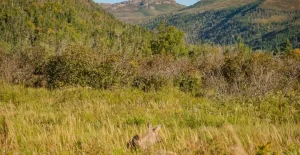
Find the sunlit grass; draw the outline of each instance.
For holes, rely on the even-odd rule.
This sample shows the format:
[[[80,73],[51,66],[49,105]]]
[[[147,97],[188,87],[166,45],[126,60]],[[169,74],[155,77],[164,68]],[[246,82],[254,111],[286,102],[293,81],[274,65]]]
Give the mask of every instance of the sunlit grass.
[[[150,92],[146,93],[136,89],[96,90],[85,88],[76,88],[50,91],[45,89],[36,89],[0,84],[0,114],[2,126],[0,128],[1,152],[11,154],[79,154],[83,153],[90,154],[133,154],[126,147],[126,143],[136,134],[141,133],[146,130],[147,122],[164,125],[160,133],[163,138],[163,142],[158,144],[147,153],[154,154],[156,150],[164,150],[171,151],[181,154],[230,154],[234,142],[229,132],[224,128],[224,124],[233,124],[246,150],[250,154],[262,153],[295,154],[300,153],[300,138],[299,109],[295,106],[282,106],[278,109],[275,100],[289,104],[283,97],[275,95],[260,101],[254,100],[245,102],[234,99],[220,101],[202,98],[196,98],[172,88],[167,89],[157,92]],[[2,124],[6,124],[8,130],[4,132]]]

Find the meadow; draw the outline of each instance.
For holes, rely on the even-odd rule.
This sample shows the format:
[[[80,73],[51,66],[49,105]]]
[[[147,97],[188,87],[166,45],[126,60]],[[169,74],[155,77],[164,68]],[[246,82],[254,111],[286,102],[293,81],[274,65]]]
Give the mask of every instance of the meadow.
[[[122,88],[109,90],[97,90],[86,87],[76,88],[76,87],[53,90],[41,88],[29,88],[19,85],[12,85],[1,82],[0,87],[0,115],[1,121],[0,134],[1,154],[154,154],[158,150],[172,151],[178,154],[231,154],[232,148],[235,144],[232,136],[224,126],[232,124],[248,154],[300,154],[299,96],[295,94],[283,95],[279,93],[266,96],[262,98],[254,98],[242,99],[234,97],[219,98],[207,97],[195,97],[190,94],[181,92],[178,88],[163,88],[162,90],[145,92],[137,89]],[[126,144],[134,135],[146,131],[148,121],[154,125],[162,124],[162,130],[160,131],[163,141],[155,145],[152,149],[145,152],[128,150]]]
[[[154,32],[138,26],[128,25],[117,20],[98,5],[90,0],[54,0],[48,1],[26,0],[0,0],[0,150],[0,154],[115,154],[165,154],[169,151],[180,155],[199,154],[233,154],[237,144],[249,154],[300,154],[300,49],[295,49],[294,42],[288,38],[297,34],[293,29],[282,36],[276,42],[276,51],[253,51],[243,40],[243,36],[237,37],[237,41],[224,46],[211,44],[190,45],[185,43],[185,33],[179,29],[164,22],[160,23]],[[134,135],[146,132],[148,123],[155,125],[161,124],[160,134],[163,141],[145,151],[127,149],[127,143]],[[268,46],[275,44],[274,40],[268,39]],[[293,12],[286,12],[288,15],[292,17]]]

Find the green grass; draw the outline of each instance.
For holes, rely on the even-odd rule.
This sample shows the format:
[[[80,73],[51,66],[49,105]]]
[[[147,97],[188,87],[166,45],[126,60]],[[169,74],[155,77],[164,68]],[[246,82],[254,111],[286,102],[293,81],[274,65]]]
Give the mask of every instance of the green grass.
[[[224,124],[233,124],[246,150],[250,154],[262,153],[295,154],[300,153],[300,142],[299,105],[294,103],[283,95],[275,94],[259,99],[242,100],[237,98],[224,98],[223,101],[203,98],[196,98],[172,88],[165,89],[158,92],[144,92],[133,89],[95,90],[87,88],[74,88],[50,91],[45,89],[26,88],[21,86],[14,86],[0,83],[0,136],[1,151],[10,154],[130,154],[134,153],[126,149],[126,143],[133,136],[146,130],[147,121],[153,124],[162,124],[163,128],[160,133],[163,138],[163,142],[158,144],[148,153],[155,154],[155,150],[163,149],[181,154],[230,154],[230,149],[233,145],[232,136],[223,128]],[[3,123],[8,127],[5,132]]]

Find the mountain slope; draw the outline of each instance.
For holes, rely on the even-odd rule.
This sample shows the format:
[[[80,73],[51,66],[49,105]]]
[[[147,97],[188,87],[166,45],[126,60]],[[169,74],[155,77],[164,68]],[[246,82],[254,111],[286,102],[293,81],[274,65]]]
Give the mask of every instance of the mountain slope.
[[[116,19],[91,0],[61,0],[43,1],[27,0],[29,1],[17,0],[13,1],[9,0],[2,0],[0,3],[0,47],[6,51],[22,50],[27,48],[39,46],[49,51],[58,53],[73,44],[82,45],[104,51],[117,51],[120,47],[120,41],[124,44],[128,45],[123,47],[134,47],[137,49],[142,49],[148,46],[137,46],[147,42],[144,38],[148,33],[141,28],[124,24]]]
[[[154,16],[174,11],[184,8],[184,6],[179,4],[174,0],[129,0],[123,2],[112,4],[100,4],[102,7],[111,13],[118,18],[124,21],[133,22],[138,22],[138,21],[147,19]]]
[[[300,8],[298,0],[290,0],[286,1],[274,0],[203,0],[190,7],[176,13],[158,17],[143,24],[150,29],[155,27],[162,20],[166,20],[168,25],[173,25],[185,31],[187,35],[186,40],[191,43],[210,43],[212,42],[218,44],[234,44],[240,35],[244,39],[245,43],[256,49],[270,49],[274,50],[282,47],[285,41],[289,39],[295,47],[300,47],[300,44],[298,40],[300,40],[300,17],[299,10]]]

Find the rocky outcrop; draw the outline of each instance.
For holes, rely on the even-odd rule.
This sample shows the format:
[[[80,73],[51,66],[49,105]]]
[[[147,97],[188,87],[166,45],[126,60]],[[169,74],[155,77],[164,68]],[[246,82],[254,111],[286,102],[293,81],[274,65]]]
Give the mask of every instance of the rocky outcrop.
[[[116,10],[122,7],[129,6],[134,6],[137,8],[135,9],[144,7],[152,9],[154,9],[152,8],[156,6],[154,5],[160,5],[164,4],[177,5],[176,1],[174,0],[127,0],[129,1],[125,1],[118,3],[113,4],[103,3],[102,6],[107,9]]]
[[[129,21],[133,19],[139,21],[143,18],[147,18],[162,14],[169,12],[178,10],[184,8],[184,6],[179,4],[174,0],[128,0],[119,3],[111,4],[99,4],[105,9],[111,13],[116,17],[124,21]]]

